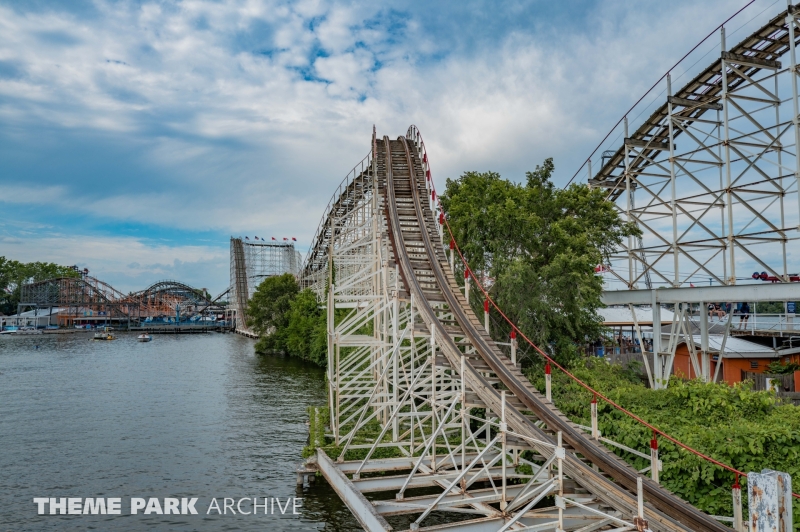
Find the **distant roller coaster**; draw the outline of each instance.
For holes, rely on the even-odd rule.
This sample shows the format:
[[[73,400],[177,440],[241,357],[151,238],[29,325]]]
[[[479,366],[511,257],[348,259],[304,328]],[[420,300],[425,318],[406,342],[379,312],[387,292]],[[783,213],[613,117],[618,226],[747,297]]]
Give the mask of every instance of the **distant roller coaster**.
[[[302,261],[299,253],[295,250],[293,242],[284,238],[285,242],[244,239],[240,237],[231,237],[230,246],[230,308],[235,325],[235,330],[247,336],[255,336],[247,324],[247,304],[258,286],[265,278],[288,273],[297,275]]]
[[[19,307],[20,311],[26,308],[58,308],[63,309],[59,316],[59,321],[66,325],[83,318],[103,316],[116,321],[123,320],[136,322],[161,316],[172,316],[181,311],[186,315],[202,312],[209,308],[228,291],[213,299],[209,298],[205,291],[174,280],[165,280],[157,282],[141,291],[125,294],[107,283],[86,274],[78,278],[54,278],[22,286]]]

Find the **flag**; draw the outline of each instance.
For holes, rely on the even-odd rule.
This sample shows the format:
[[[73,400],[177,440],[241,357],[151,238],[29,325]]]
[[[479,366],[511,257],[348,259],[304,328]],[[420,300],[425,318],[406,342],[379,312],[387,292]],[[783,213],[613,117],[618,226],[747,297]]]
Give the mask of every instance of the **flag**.
[[[274,241],[277,239],[274,237],[272,237],[272,240]]]
[[[283,239],[284,241],[288,241],[288,239],[284,237]]]
[[[293,241],[297,241],[295,237],[292,237],[291,240]]]
[[[249,240],[249,237],[246,236],[245,239],[248,240]]]
[[[256,236],[254,238],[257,240],[260,238]]]
[[[691,283],[690,282],[690,287],[695,287],[695,285]]]

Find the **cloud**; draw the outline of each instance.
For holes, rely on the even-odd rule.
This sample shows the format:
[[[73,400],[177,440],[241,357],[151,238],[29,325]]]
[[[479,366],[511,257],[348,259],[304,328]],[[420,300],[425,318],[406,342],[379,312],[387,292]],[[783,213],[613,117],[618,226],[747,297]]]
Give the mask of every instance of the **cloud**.
[[[102,237],[83,234],[37,233],[26,238],[10,242],[0,237],[1,244],[14,243],[14,258],[23,262],[34,261],[55,262],[67,265],[75,264],[90,269],[90,275],[96,275],[119,290],[126,292],[142,289],[159,280],[166,279],[179,279],[191,285],[219,292],[228,285],[229,265],[228,250],[226,246],[168,245],[141,238],[125,237]]]
[[[118,244],[91,236],[122,225],[183,231],[189,240],[200,231],[213,231],[220,235],[219,249],[227,249],[226,235],[256,233],[310,240],[329,197],[342,178],[367,153],[373,123],[381,134],[400,136],[412,122],[424,132],[438,186],[467,170],[496,170],[515,180],[549,156],[556,157],[557,178],[563,184],[626,108],[686,50],[731,13],[730,4],[721,0],[698,3],[684,0],[664,5],[635,5],[621,1],[565,3],[495,2],[432,3],[414,1],[390,8],[380,2],[313,0],[289,3],[266,0],[165,2],[96,0],[90,7],[0,5],[0,186],[5,214],[47,224],[50,216],[81,218],[89,246],[63,234],[41,252],[62,263],[80,260],[109,268],[109,275],[146,275],[129,264],[156,265],[149,274],[188,272],[202,261],[192,246],[165,248],[128,240],[138,251],[120,250],[120,264],[109,259]],[[769,2],[759,0],[743,20],[760,12]],[[60,239],[77,246],[84,258],[55,241]],[[749,24],[761,24],[777,6]]]

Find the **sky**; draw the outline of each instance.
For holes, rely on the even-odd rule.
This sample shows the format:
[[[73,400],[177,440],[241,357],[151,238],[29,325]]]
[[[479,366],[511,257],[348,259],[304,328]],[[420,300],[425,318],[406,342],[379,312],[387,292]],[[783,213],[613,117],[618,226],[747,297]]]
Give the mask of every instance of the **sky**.
[[[671,66],[708,33],[747,2],[722,0],[657,2],[568,0],[403,2],[275,1],[52,1],[0,2],[0,254],[12,259],[77,264],[123,291],[138,290],[160,279],[174,279],[218,293],[229,285],[229,236],[296,237],[298,249],[304,256],[323,210],[339,182],[369,151],[373,124],[380,135],[401,136],[412,123],[422,130],[438,189],[467,170],[496,171],[517,182],[548,156],[556,161],[555,183],[563,186],[627,109]],[[758,0],[730,24],[736,42],[784,7],[783,1]],[[680,78],[707,66],[719,38],[713,37],[673,73]]]

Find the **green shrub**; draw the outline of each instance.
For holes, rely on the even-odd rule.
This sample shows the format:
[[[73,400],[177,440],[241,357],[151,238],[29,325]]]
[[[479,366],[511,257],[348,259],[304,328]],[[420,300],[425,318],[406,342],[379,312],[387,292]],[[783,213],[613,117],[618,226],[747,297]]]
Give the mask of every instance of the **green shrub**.
[[[773,393],[752,391],[747,383],[733,386],[672,379],[668,388],[663,390],[649,389],[622,367],[610,364],[601,359],[592,359],[570,368],[574,375],[625,408],[693,449],[744,472],[758,472],[766,468],[784,471],[800,482],[800,408],[779,403]],[[691,504],[713,515],[732,515],[731,488],[735,475],[682,449],[662,437],[659,441],[659,456],[664,465],[659,478],[662,485]],[[652,434],[650,430],[602,400],[598,400],[598,422],[602,436],[646,453]],[[574,422],[585,425],[591,424],[591,394],[559,371],[554,370],[552,392],[554,403]],[[649,466],[649,461],[614,448],[617,453],[638,469]],[[544,389],[544,375],[540,368],[532,368],[527,376],[540,389]],[[794,500],[794,515],[800,515],[800,503]],[[795,530],[800,530],[800,520],[796,519]],[[742,479],[743,493],[747,480]]]

